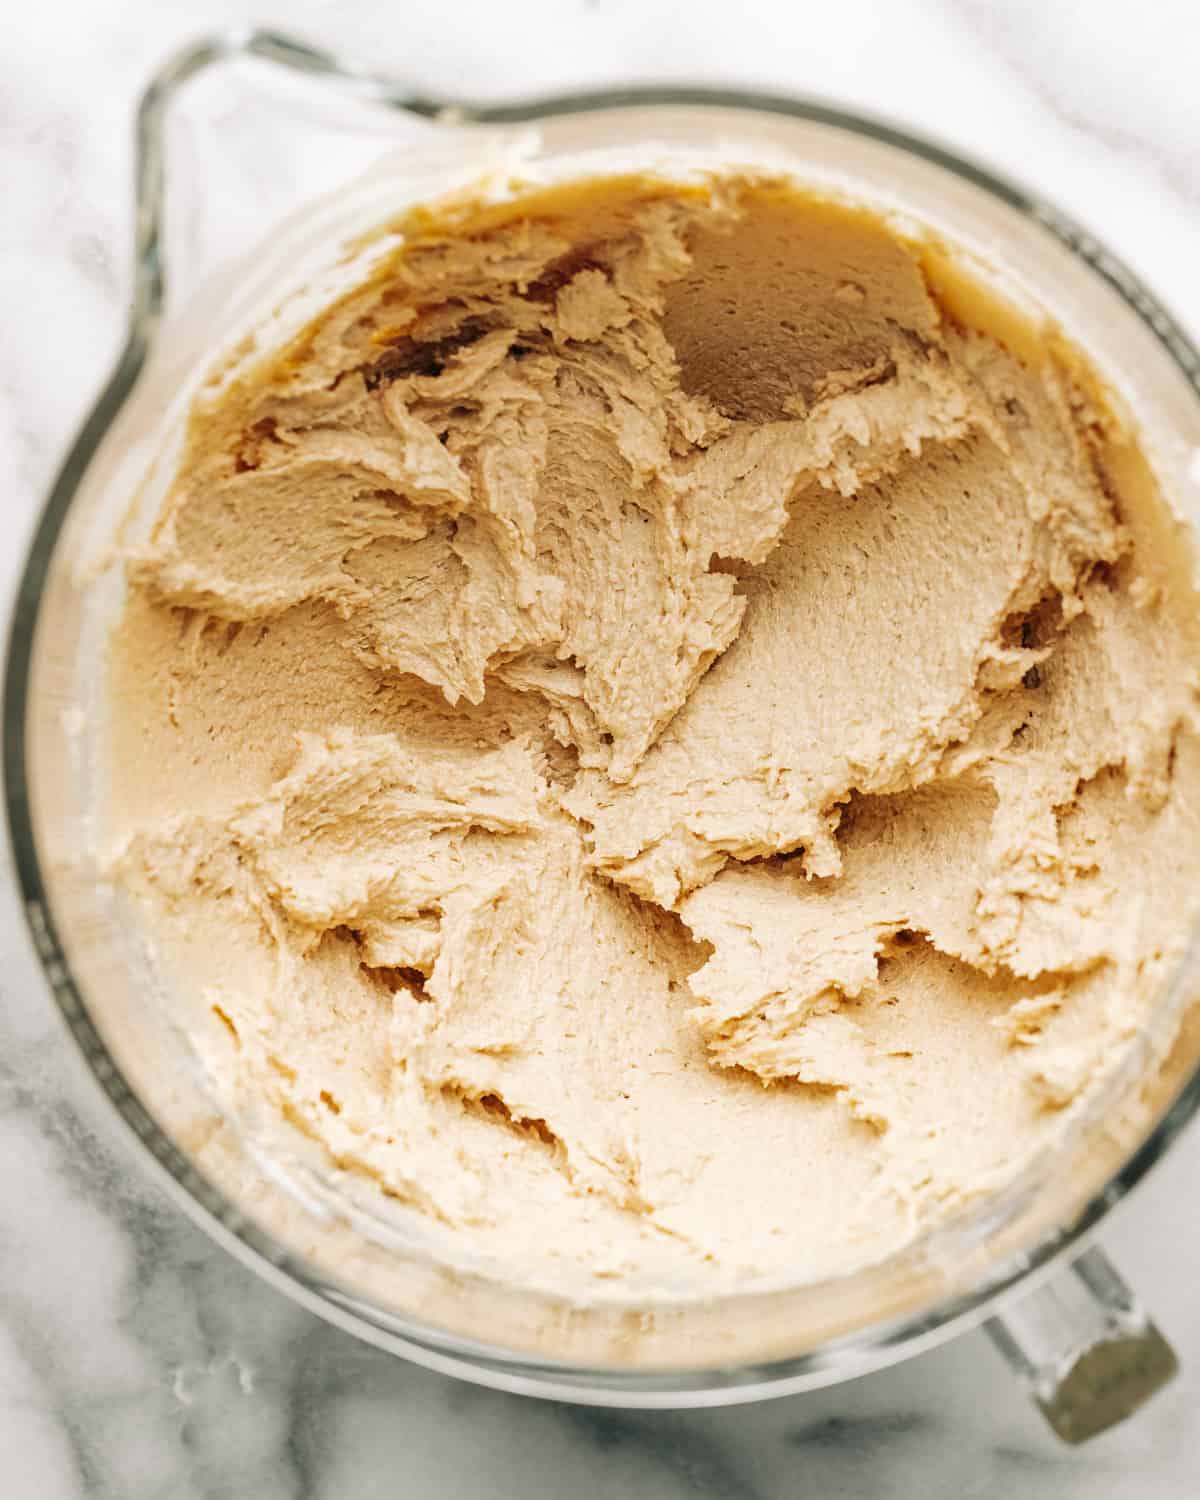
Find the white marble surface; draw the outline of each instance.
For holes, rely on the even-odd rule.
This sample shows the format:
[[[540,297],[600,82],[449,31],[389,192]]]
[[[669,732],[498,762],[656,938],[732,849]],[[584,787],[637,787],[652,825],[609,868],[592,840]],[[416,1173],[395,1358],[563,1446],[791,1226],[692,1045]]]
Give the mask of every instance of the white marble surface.
[[[111,1123],[66,1039],[32,958],[4,870],[0,901],[0,1493],[7,1500],[277,1500],[363,1500],[381,1496],[684,1497],[988,1497],[1192,1500],[1200,1490],[1200,1305],[1194,1272],[1200,1250],[1199,1135],[1195,1130],[1108,1227],[1103,1239],[1171,1334],[1186,1364],[1181,1379],[1135,1420],[1077,1452],[1056,1447],[979,1334],[966,1336],[905,1366],[813,1396],[708,1414],[626,1415],[524,1402],[437,1378],[359,1345],[271,1291],[210,1243],[158,1194]],[[839,5],[650,3],[645,0],[459,0],[458,5],[159,4],[154,0],[41,0],[0,8],[0,587],[10,591],[22,540],[64,445],[116,352],[128,279],[130,117],[140,84],[168,50],[200,29],[254,17],[325,39],[339,35],[428,89],[493,96],[634,78],[703,78],[824,94],[932,131],[1039,185],[1129,258],[1196,332],[1200,332],[1200,98],[1196,90],[1200,11],[1194,1],[840,0]]]

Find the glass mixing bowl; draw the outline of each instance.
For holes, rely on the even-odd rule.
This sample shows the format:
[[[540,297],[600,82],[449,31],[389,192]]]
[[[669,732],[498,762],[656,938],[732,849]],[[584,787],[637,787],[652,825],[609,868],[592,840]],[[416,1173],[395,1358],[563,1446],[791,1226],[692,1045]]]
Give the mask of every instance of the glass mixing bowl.
[[[648,1299],[618,1287],[583,1304],[436,1260],[312,1167],[281,1165],[217,1110],[187,1040],[185,1004],[153,966],[133,912],[96,872],[104,748],[103,657],[107,624],[122,596],[112,537],[146,524],[169,476],[187,406],[218,352],[255,327],[264,339],[284,336],[347,282],[354,238],[409,205],[480,177],[552,182],[629,163],[678,171],[716,161],[771,165],[888,207],[1019,303],[1044,306],[1096,362],[1139,429],[1161,486],[1189,522],[1199,510],[1200,356],[1160,306],[1107,250],[1036,196],[901,130],[802,100],[686,89],[635,90],[483,108],[425,99],[284,38],[253,32],[203,41],[175,58],[150,84],[138,112],[136,254],[129,338],[116,370],[63,465],[40,521],[18,592],[6,671],[5,764],[10,829],[27,917],[54,996],[99,1083],[171,1196],[220,1243],[289,1295],[358,1336],[425,1365],[513,1391],[624,1406],[691,1406],[738,1401],[834,1383],[909,1354],[981,1320],[1062,1436],[1077,1441],[1126,1414],[1173,1372],[1174,1356],[1087,1234],[1170,1144],[1200,1101],[1196,945],[1104,1096],[1051,1151],[1000,1192],[882,1263],[816,1284],[752,1286],[731,1295]]]

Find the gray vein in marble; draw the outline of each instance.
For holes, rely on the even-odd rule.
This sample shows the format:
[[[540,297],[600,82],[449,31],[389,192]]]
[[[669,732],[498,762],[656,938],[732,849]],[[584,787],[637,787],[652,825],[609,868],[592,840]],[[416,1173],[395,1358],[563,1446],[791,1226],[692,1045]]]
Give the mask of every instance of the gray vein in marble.
[[[316,1358],[319,1347],[327,1335],[327,1330],[315,1328],[297,1346],[295,1372],[286,1392],[286,1417],[281,1447],[296,1481],[295,1500],[318,1500],[323,1448],[328,1435],[329,1404],[350,1393],[352,1383],[330,1378],[328,1368]]]
[[[26,1308],[6,1292],[0,1292],[0,1324],[39,1385],[39,1397],[29,1404],[49,1418],[67,1453],[70,1468],[87,1495],[99,1494],[102,1478],[87,1432],[87,1426],[63,1400],[55,1363]]]
[[[558,1409],[598,1452],[618,1449],[684,1484],[686,1493],[719,1495],[725,1500],[765,1500],[764,1492],[733,1458],[727,1446],[693,1423],[686,1424],[670,1417],[566,1406]]]
[[[864,1418],[836,1415],[789,1429],[783,1437],[789,1445],[801,1449],[838,1447],[848,1443],[858,1447],[877,1448],[905,1440],[924,1441],[941,1426],[932,1414],[914,1409],[891,1412]]]

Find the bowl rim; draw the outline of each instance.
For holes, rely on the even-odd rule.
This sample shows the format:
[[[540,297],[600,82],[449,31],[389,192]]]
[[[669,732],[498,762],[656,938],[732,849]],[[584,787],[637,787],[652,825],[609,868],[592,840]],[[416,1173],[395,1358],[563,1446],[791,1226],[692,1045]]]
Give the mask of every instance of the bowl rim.
[[[1079,1252],[1102,1218],[1159,1160],[1200,1107],[1200,1065],[1185,1079],[1169,1106],[1120,1166],[1072,1219],[985,1272],[966,1290],[799,1354],[756,1365],[643,1369],[556,1361],[472,1340],[388,1311],[385,1326],[333,1280],[247,1216],[183,1154],[139,1099],[92,1021],[57,928],[34,825],[27,760],[31,678],[41,601],[63,524],[89,465],[147,363],[162,316],[166,287],[163,245],[165,117],[173,97],[195,76],[220,63],[252,58],[329,83],[368,101],[422,117],[483,125],[531,124],[554,117],[636,107],[704,106],[776,115],[834,127],[900,149],[965,180],[1045,227],[1128,305],[1155,337],[1200,400],[1200,353],[1179,324],[1127,266],[1085,229],[1039,195],[939,142],[884,120],[808,97],[696,85],[649,85],[562,93],[500,104],[472,104],[427,96],[275,31],[231,30],[200,39],[173,55],[152,77],[137,106],[135,152],[136,208],[133,293],[125,343],[113,371],[64,458],[40,513],[13,598],[4,671],[3,766],[8,834],[23,911],[47,982],[93,1081],[139,1144],[139,1154],[171,1197],[208,1235],[288,1296],[345,1330],[429,1368],[509,1391],[594,1404],[654,1407],[716,1405],[813,1388],[895,1362],[986,1318],[997,1299],[1048,1274],[1062,1256]]]

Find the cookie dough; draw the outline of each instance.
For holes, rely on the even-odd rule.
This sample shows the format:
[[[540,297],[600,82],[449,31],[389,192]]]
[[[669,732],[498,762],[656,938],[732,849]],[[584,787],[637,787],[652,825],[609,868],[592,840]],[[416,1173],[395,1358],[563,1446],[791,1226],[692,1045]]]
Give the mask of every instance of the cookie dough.
[[[875,1260],[1010,1178],[1094,1096],[1144,1022],[1186,940],[1189,893],[1200,888],[1196,610],[1148,472],[1081,356],[1047,326],[1026,324],[873,212],[774,181],[720,175],[700,184],[617,177],[486,205],[468,197],[409,216],[394,254],[283,349],[242,358],[194,402],[184,457],[151,536],[126,559],[127,596],[110,648],[113,875],[141,901],[163,968],[193,1001],[195,1042],[226,1112],[260,1139],[299,1133],[333,1171],[425,1228],[431,1243],[521,1278],[650,1278],[703,1287],[754,1276],[813,1278]]]

